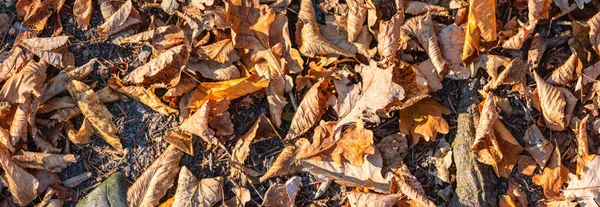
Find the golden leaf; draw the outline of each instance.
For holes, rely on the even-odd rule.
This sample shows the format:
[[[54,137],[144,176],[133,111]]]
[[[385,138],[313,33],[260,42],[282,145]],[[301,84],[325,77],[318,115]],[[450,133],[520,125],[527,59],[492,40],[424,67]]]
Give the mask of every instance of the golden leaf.
[[[215,82],[203,82],[197,87],[192,95],[192,100],[190,101],[191,105],[187,107],[194,109],[197,109],[203,105],[206,101],[210,100],[227,99],[232,100],[260,90],[269,86],[269,81],[254,74],[247,77],[227,81]]]
[[[201,61],[197,63],[190,61],[189,60],[186,66],[186,69],[192,71],[196,73],[196,75],[198,71],[202,76],[206,78],[220,81],[224,81],[241,78],[240,73],[238,69],[235,65],[231,63],[226,63],[224,64],[209,60],[206,61]]]
[[[478,56],[480,48],[480,39],[482,39],[489,42],[497,39],[496,26],[496,4],[495,0],[469,0],[469,7],[467,24],[464,47],[463,46],[462,60],[466,63],[471,63]]]
[[[201,58],[212,60],[223,64],[228,62],[232,60],[239,59],[239,56],[236,50],[234,49],[233,44],[231,39],[225,39],[220,41],[219,41],[209,45],[201,46],[196,48],[195,51]]]
[[[545,82],[538,74],[534,72],[534,78],[537,84],[537,89],[541,106],[541,109],[545,123],[551,129],[557,131],[563,131],[568,127],[570,119],[577,101],[575,97],[567,89],[560,87],[553,86]]]
[[[447,122],[442,116],[443,114],[447,115],[450,114],[450,110],[433,99],[429,98],[425,98],[404,109],[400,110],[400,117],[399,121],[400,131],[404,134],[411,134],[413,139],[412,146],[416,145],[420,140],[422,138],[428,141],[434,140],[438,133],[447,134],[449,131],[449,127]]]
[[[154,89],[152,88],[147,89],[143,87],[137,86],[124,86],[121,82],[117,77],[112,77],[114,78],[109,79],[108,84],[112,89],[124,94],[129,97],[137,101],[142,103],[147,106],[153,110],[158,112],[164,115],[177,114],[178,112],[177,110],[170,107],[163,103],[159,97],[154,94]]]
[[[32,175],[26,171],[15,164],[11,159],[10,154],[8,150],[5,145],[0,144],[0,164],[5,172],[2,177],[2,181],[8,188],[14,199],[18,204],[23,206],[28,204],[36,198],[38,194],[37,195],[38,188],[40,184],[38,180]]]
[[[184,153],[173,145],[171,145],[142,173],[127,191],[127,200],[130,206],[154,206],[158,205],[161,198],[166,194],[168,189],[172,186],[178,171],[180,170],[179,162]]]
[[[183,152],[184,152],[190,155],[194,155],[193,145],[192,141],[192,137],[191,135],[186,133],[181,133],[171,132],[165,135],[164,135],[163,139]]]
[[[364,156],[368,154],[374,154],[374,149],[373,144],[374,144],[372,131],[364,128],[364,122],[359,119],[355,123],[350,125],[343,133],[340,139],[336,143],[332,153],[331,152],[331,157],[336,163],[340,164],[342,161],[347,160],[351,164],[355,166],[362,166],[364,163]]]
[[[116,11],[108,18],[104,22],[102,25],[98,26],[98,33],[102,36],[109,36],[119,32],[134,25],[138,24],[142,22],[141,17],[137,10],[133,6],[131,0],[128,0]],[[104,10],[105,7],[101,7],[101,10]],[[110,4],[110,0],[108,3]]]
[[[178,180],[178,184],[177,189],[174,196],[173,195],[174,200],[171,206],[197,206],[210,207],[215,203],[219,201],[223,200],[222,194],[223,188],[223,177],[207,178],[198,180],[187,167],[183,166],[180,171]]]
[[[129,84],[136,84],[146,86],[166,87],[169,88],[176,86],[179,81],[181,72],[187,63],[189,56],[189,49],[187,45],[183,44],[172,48],[162,53],[157,57],[151,60],[147,63],[137,68],[123,78],[124,83]]]
[[[333,78],[328,77],[324,78],[311,87],[306,93],[304,97],[298,106],[298,108],[292,119],[288,132],[285,138],[286,140],[290,140],[295,138],[305,133],[315,124],[321,119],[321,117],[325,112],[329,104],[329,101],[332,95],[330,88],[332,84]]]
[[[70,93],[77,103],[79,108],[85,117],[100,134],[104,139],[109,144],[119,151],[123,151],[123,149],[119,137],[116,136],[117,129],[112,120],[112,116],[105,106],[101,104],[98,97],[89,86],[77,80],[73,80],[67,83],[67,89]]]
[[[314,57],[316,55],[327,55],[332,54],[337,55],[341,55],[349,57],[354,57],[354,54],[344,50],[336,45],[332,43],[323,37],[318,26],[316,19],[316,14],[311,1],[309,0],[301,0],[300,5],[300,10],[298,14],[297,31],[301,31],[299,35],[297,35],[301,40],[301,45],[299,51],[306,56],[310,57]]]
[[[231,158],[233,162],[239,163],[243,164],[250,153],[250,148],[251,144],[266,139],[275,137],[279,137],[278,132],[264,114],[261,114],[259,117],[249,130],[240,137],[233,148]],[[239,172],[235,170],[231,170],[232,176],[238,176]]]
[[[92,136],[94,131],[93,131],[91,123],[86,119],[85,118],[79,130],[75,130],[74,127],[70,121],[67,121],[66,125],[65,126],[65,131],[69,140],[75,144],[87,144],[91,141],[90,137]]]
[[[0,90],[0,100],[9,102],[14,103],[24,103],[28,98],[41,96],[41,90],[45,81],[46,77],[46,72],[47,64],[43,62],[39,63],[31,60],[21,71],[10,78],[6,81]]]
[[[556,146],[546,166],[543,170],[542,174],[537,174],[532,177],[532,181],[534,184],[542,186],[545,197],[551,199],[560,197],[560,190],[562,186],[568,179],[569,170],[564,166],[562,164],[560,150]]]

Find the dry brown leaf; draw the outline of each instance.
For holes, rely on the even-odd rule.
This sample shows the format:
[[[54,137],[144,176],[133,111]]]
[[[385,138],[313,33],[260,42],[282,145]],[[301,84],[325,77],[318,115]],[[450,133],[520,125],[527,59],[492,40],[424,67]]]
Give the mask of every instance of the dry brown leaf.
[[[99,101],[99,102],[103,104],[108,102],[112,102],[123,99],[124,95],[115,91],[108,86],[104,88],[95,92],[98,97]],[[50,118],[59,122],[64,122],[80,114],[81,114],[81,110],[77,107],[72,107],[70,108],[64,108],[56,110],[55,112]]]
[[[70,121],[67,121],[66,125],[65,126],[65,131],[69,140],[75,144],[88,144],[91,140],[91,136],[92,136],[94,131],[93,131],[91,123],[86,119],[85,118],[79,130],[75,130],[74,127]]]
[[[525,149],[535,160],[540,167],[543,168],[545,167],[547,162],[551,155],[554,148],[553,144],[548,141],[544,136],[536,125],[531,125],[527,130],[522,138],[525,142]]]
[[[537,167],[537,162],[532,157],[525,155],[519,155],[518,158],[517,166],[517,170],[520,174],[530,176],[534,174]],[[518,175],[516,176],[520,176],[522,175]]]
[[[395,57],[397,52],[400,48],[400,44],[402,44],[402,41],[400,41],[400,37],[402,22],[404,18],[403,14],[399,13],[393,16],[391,20],[387,21],[382,20],[379,25],[379,31],[377,37],[378,41],[377,47],[379,55],[386,58],[391,57]]]
[[[428,60],[422,62],[418,65],[416,67],[419,72],[424,76],[428,84],[428,86],[432,92],[435,92],[443,88],[443,86],[441,82],[442,78],[438,75],[437,71],[429,58]]]
[[[14,162],[18,165],[24,168],[28,168],[46,170],[53,172],[59,172],[66,167],[71,164],[77,162],[78,156],[71,154],[56,154],[44,153],[36,152],[22,151],[22,155],[15,155],[12,157]]]
[[[231,63],[226,63],[224,64],[213,61],[207,60],[209,61],[201,61],[197,63],[190,61],[189,60],[186,66],[186,69],[195,72],[199,72],[203,77],[220,81],[225,81],[235,79],[237,79],[241,77],[240,73],[237,67]]]
[[[391,103],[395,100],[400,100],[404,99],[404,89],[396,83],[392,82],[393,72],[393,68],[387,68],[383,69],[378,67],[376,62],[371,60],[369,65],[363,65],[357,66],[355,70],[361,74],[362,78],[362,82],[355,85],[348,86],[349,80],[346,74],[339,75],[341,80],[336,80],[335,84],[338,95],[338,105],[336,105],[336,110],[338,114],[338,122],[336,127],[336,134],[341,131],[341,127],[364,117],[370,118],[372,122],[379,122],[375,111],[382,109],[387,105]]]
[[[283,108],[287,103],[287,102],[284,96],[285,89],[286,85],[286,81],[284,76],[280,76],[276,78],[272,78],[270,82],[269,81],[269,86],[265,90],[267,94],[267,100],[269,105],[269,109],[270,119],[275,127],[279,127],[281,124],[281,116],[283,112]]]
[[[211,100],[225,99],[232,100],[244,96],[262,89],[268,87],[270,81],[266,79],[260,77],[256,74],[247,77],[225,81],[217,82],[203,82],[197,87],[192,95],[192,100],[189,102],[191,103],[188,107],[193,109],[197,109],[203,105],[206,101]]]
[[[567,86],[571,83],[578,78],[582,71],[583,65],[577,56],[576,52],[569,57],[564,64],[555,69],[552,73],[546,80],[549,84],[552,84],[562,86]]]
[[[292,176],[285,184],[272,184],[269,188],[265,193],[264,199],[262,205],[263,206],[278,206],[285,207],[289,206],[290,207],[295,206],[295,201],[297,193],[300,189],[301,183],[301,178],[296,176]]]
[[[584,69],[583,70],[577,82],[575,89],[575,93],[579,93],[580,97],[579,96],[580,100],[585,101],[589,100],[593,98],[595,93],[592,93],[592,90],[593,84],[598,76],[600,75],[600,63],[596,63],[596,64],[590,66]]]
[[[319,121],[327,109],[332,95],[333,95],[330,89],[333,83],[333,78],[328,77],[321,80],[311,87],[306,93],[304,97],[298,106],[298,108],[292,119],[288,132],[285,138],[286,140],[290,140],[295,138],[303,134],[309,130],[315,124]]]
[[[166,13],[173,14],[179,7],[179,5],[178,0],[162,0],[160,6]]]
[[[183,152],[184,152],[190,155],[194,155],[193,144],[191,135],[184,132],[182,133],[171,132],[165,135],[164,135],[163,139]]]
[[[177,110],[170,107],[163,103],[159,97],[154,94],[154,90],[152,87],[147,89],[143,87],[137,86],[124,86],[121,82],[117,77],[112,77],[114,78],[109,79],[108,84],[112,89],[124,94],[129,97],[137,101],[142,103],[150,108],[155,111],[160,113],[164,115],[177,114],[178,112]]]
[[[533,38],[529,48],[528,55],[528,64],[530,64],[532,68],[537,68],[545,51],[547,47],[547,45],[546,40],[545,40],[538,34],[536,34]]]
[[[127,43],[136,44],[140,44],[149,43],[155,49],[159,52],[166,50],[179,45],[185,42],[184,32],[179,26],[173,25],[163,26],[152,29],[118,40],[118,44],[122,45]]]
[[[587,132],[587,122],[591,116],[586,116],[584,119],[577,123],[576,122],[576,127],[575,131],[577,143],[576,170],[576,175],[581,176],[584,172],[587,167],[588,163],[592,161],[596,156],[595,154],[590,154],[589,147],[589,142]]]
[[[534,72],[534,78],[537,84],[537,91],[539,95],[542,113],[546,126],[553,130],[558,131],[563,131],[568,127],[570,119],[576,104],[577,100],[567,89],[560,87],[553,86],[545,82],[538,74]]]
[[[45,84],[46,90],[42,97],[42,103],[44,103],[53,97],[65,91],[66,91],[66,84],[63,84],[69,80],[69,79],[82,80],[90,74],[95,68],[96,63],[99,61],[95,58],[89,61],[85,64],[79,67],[75,68],[68,68],[59,72],[58,74],[52,78]]]
[[[43,62],[39,63],[31,60],[22,70],[7,80],[4,84],[0,90],[0,100],[5,101],[12,103],[24,103],[28,99],[32,97],[37,97],[41,96],[43,85],[45,81],[46,77],[46,72],[47,64]]]
[[[184,153],[173,145],[171,145],[142,173],[127,191],[127,200],[130,206],[154,206],[158,205],[161,198],[166,194],[168,189],[172,186],[175,179],[180,168],[179,162]]]
[[[402,110],[427,97],[429,97],[430,88],[427,79],[417,68],[412,65],[401,60],[396,59],[394,64],[392,81],[396,83],[402,87],[405,91],[405,99],[403,100],[395,99],[392,103],[387,105],[383,110],[383,112],[388,113],[394,110]],[[437,74],[434,74],[435,77],[438,77]]]
[[[92,14],[93,8],[92,4],[92,0],[77,0],[74,2],[73,9],[73,15],[75,16],[75,20],[77,23],[77,25],[86,29],[90,25],[90,21]]]
[[[209,45],[201,46],[196,48],[195,51],[201,58],[215,61],[223,64],[232,61],[230,60],[235,60],[239,59],[239,54],[238,56],[237,50],[234,49],[233,44],[231,39],[225,39],[220,41],[219,41]]]
[[[335,15],[325,15],[325,25],[318,25],[321,33],[325,39],[337,46],[343,50],[353,54],[358,53],[358,49],[354,43],[348,41],[347,33],[347,17],[343,16]],[[337,56],[335,55],[327,55],[330,56]]]
[[[109,36],[119,32],[134,25],[141,23],[142,21],[141,17],[137,10],[133,6],[131,0],[129,0],[122,4],[120,8],[116,11],[108,18],[105,21],[102,25],[98,26],[98,33],[103,36]]]
[[[355,166],[362,166],[364,161],[364,156],[370,154],[370,155],[374,154],[374,149],[373,144],[374,144],[372,131],[364,128],[364,122],[361,120],[357,120],[355,124],[351,124],[344,132],[341,137],[336,143],[331,154],[331,158],[338,164],[342,163],[343,161],[347,161],[351,164]]]
[[[218,144],[218,140],[214,137],[215,133],[212,129],[209,128],[209,123],[215,116],[224,112],[228,109],[230,101],[226,99],[221,99],[219,100],[209,100],[204,103],[194,114],[187,119],[183,121],[180,127],[183,131],[189,132],[196,135],[201,137],[205,142],[212,144]]]
[[[427,53],[432,63],[436,70],[437,74],[441,77],[445,76],[449,67],[448,63],[444,58],[440,49],[434,28],[431,13],[427,13],[424,17],[422,21],[418,21],[417,28],[415,34],[417,38]]]
[[[455,24],[451,24],[438,32],[437,36],[438,42],[443,58],[448,61],[450,65],[450,69],[446,76],[455,79],[464,79],[469,77],[472,75],[467,67],[462,67],[462,61],[461,56],[465,39],[465,34],[464,30]]]
[[[323,37],[320,31],[316,18],[316,14],[311,1],[309,0],[302,0],[300,6],[300,10],[298,14],[298,21],[296,25],[297,29],[297,39],[301,40],[296,42],[301,44],[299,51],[304,55],[310,57],[314,57],[317,55],[340,55],[350,57],[354,57],[354,54],[344,50],[336,45],[332,43]]]
[[[347,0],[348,10],[348,18],[347,22],[348,34],[348,42],[354,42],[360,34],[367,16],[367,9],[364,0]]]
[[[569,170],[564,166],[563,166],[560,152],[558,146],[556,146],[546,166],[543,170],[542,174],[537,174],[532,177],[532,181],[534,184],[542,186],[544,193],[545,197],[551,199],[560,197],[560,190],[564,184],[568,179]]]
[[[577,201],[574,200],[574,198],[564,198],[558,197],[560,198],[550,199],[541,199],[537,202],[538,206],[543,207],[574,207],[579,206]]]
[[[188,46],[184,44],[172,48],[162,53],[157,57],[151,60],[147,63],[137,68],[123,78],[124,83],[129,84],[136,84],[146,86],[166,87],[169,88],[176,86],[179,81],[181,72],[184,68],[189,58],[189,50]]]
[[[404,7],[405,13],[407,13],[413,15],[420,15],[425,14],[429,12],[433,14],[434,15],[447,16],[449,15],[447,9],[441,6],[433,5],[424,2],[418,1],[404,1]]]
[[[0,144],[0,164],[5,172],[2,178],[2,182],[7,186],[11,193],[13,198],[16,203],[23,206],[28,204],[36,198],[38,194],[37,195],[38,188],[40,184],[38,180],[32,175],[23,169],[18,166],[11,160],[10,153],[5,146]]]
[[[395,185],[395,189],[406,196],[409,199],[415,202],[416,205],[420,206],[431,207],[436,206],[427,196],[420,183],[415,176],[411,174],[410,170],[408,168],[405,164],[401,164],[397,169],[393,169],[394,179],[393,181]]]
[[[243,164],[250,153],[250,146],[254,143],[267,139],[275,137],[280,137],[277,131],[266,116],[262,113],[259,117],[249,130],[240,137],[233,148],[231,158],[233,162],[239,163]],[[239,176],[239,172],[232,169],[232,176]]]
[[[401,133],[395,133],[382,138],[376,145],[380,152],[381,152],[384,163],[384,167],[388,167],[397,163],[401,163],[404,158],[408,152],[408,142],[406,136]]]
[[[527,72],[527,65],[524,61],[519,58],[514,58],[509,64],[504,67],[506,68],[499,73],[495,70],[499,69],[495,67],[489,68],[488,73],[492,79],[490,82],[483,87],[483,91],[487,92],[488,91],[497,89],[500,85],[512,85],[521,84],[525,83],[525,76]]]
[[[598,188],[600,185],[600,177],[597,175],[600,163],[600,157],[596,156],[585,166],[584,170],[579,178],[571,174],[569,183],[567,187],[564,191],[564,197],[574,199],[582,206],[597,206],[600,201],[600,192]]]
[[[224,202],[224,206],[231,207],[245,206],[247,202],[251,201],[251,196],[250,192],[247,188],[243,187],[235,187],[231,190],[234,192],[236,196]]]
[[[450,110],[433,99],[429,98],[425,98],[404,109],[400,110],[399,126],[402,133],[406,135],[411,134],[412,139],[412,146],[416,145],[422,137],[426,141],[430,141],[434,140],[438,133],[447,134],[449,131],[449,126],[445,119],[441,116],[450,114]]]
[[[77,80],[73,80],[67,83],[67,89],[70,93],[77,103],[79,108],[84,116],[104,139],[108,143],[120,152],[124,150],[121,144],[120,139],[116,134],[117,130],[116,127],[112,121],[112,116],[105,106],[101,104],[98,97],[89,86]]]
[[[198,180],[187,167],[183,166],[180,171],[178,180],[178,184],[177,189],[174,196],[173,195],[174,200],[171,206],[182,207],[190,207],[195,206],[210,207],[215,203],[222,200],[223,182],[224,179],[221,177],[210,178],[206,178]]]
[[[62,8],[65,2],[64,0],[33,1],[24,1],[20,0],[17,4],[17,7],[25,9],[21,12],[17,12],[23,19],[23,25],[28,27],[31,29],[39,32],[42,31],[45,27],[52,14],[56,13],[55,18],[59,15]]]
[[[17,73],[33,58],[33,54],[30,53],[18,46],[7,52],[1,53],[0,64],[0,83],[8,79],[12,76]]]
[[[531,26],[536,24],[538,20],[548,18],[549,12],[548,10],[550,6],[550,4],[552,0],[531,0],[529,1],[528,2],[528,12],[529,25]]]
[[[354,192],[349,192],[347,195],[348,200],[348,204],[352,207],[390,207],[395,206],[398,201],[402,198],[402,194],[388,194],[388,195],[372,193]]]
[[[162,96],[162,99],[170,103],[172,107],[173,106],[176,106],[180,97],[181,96],[185,94],[186,94],[194,89],[199,85],[199,81],[195,78],[191,76],[187,75],[183,75],[183,76],[179,82],[175,87],[168,89],[166,93]]]
[[[587,25],[589,25],[590,29],[589,34],[590,38],[590,42],[597,54],[600,54],[600,13],[595,15],[587,21]]]
[[[466,63],[470,63],[474,61],[479,54],[481,37],[484,41],[490,42],[497,39],[496,24],[496,2],[493,0],[469,0],[469,7],[467,24],[464,47],[463,46],[462,60]]]
[[[225,136],[232,135],[234,132],[234,126],[231,119],[231,115],[228,111],[221,113],[216,115],[214,118],[209,121],[209,126],[215,131],[215,135],[221,136]]]
[[[27,50],[33,53],[45,62],[58,68],[64,68],[68,66],[74,65],[74,56],[67,48],[67,43],[70,36],[54,36],[56,37],[34,38],[25,39],[17,44]]]

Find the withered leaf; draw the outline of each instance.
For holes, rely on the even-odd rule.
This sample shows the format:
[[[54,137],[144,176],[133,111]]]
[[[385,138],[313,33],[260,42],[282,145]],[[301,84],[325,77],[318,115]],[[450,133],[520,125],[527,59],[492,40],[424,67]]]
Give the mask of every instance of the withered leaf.
[[[77,144],[88,144],[91,140],[91,138],[90,138],[93,134],[93,127],[90,122],[86,119],[85,118],[79,130],[75,130],[73,124],[69,121],[68,120],[65,126],[65,131],[69,140],[74,143]]]
[[[149,43],[155,49],[159,52],[161,52],[165,50],[181,44],[185,42],[184,32],[179,26],[173,25],[168,26],[163,26],[152,29],[118,40],[118,44],[122,45],[127,43],[138,44]]]
[[[441,6],[434,5],[419,1],[404,1],[404,7],[405,13],[411,14],[414,15],[420,15],[428,13],[428,12],[433,14],[434,15],[446,16],[449,14],[448,13],[447,9]]]
[[[23,103],[32,96],[37,97],[42,96],[41,91],[44,82],[46,78],[46,72],[47,64],[43,62],[39,63],[31,60],[21,71],[10,78],[6,81],[0,90],[0,100],[7,101],[13,103]]]
[[[202,106],[203,103],[209,100],[227,99],[232,100],[260,90],[269,86],[269,81],[254,74],[247,77],[225,81],[217,82],[203,82],[197,87],[192,95],[192,99],[189,108],[196,109]]]
[[[77,102],[79,108],[87,120],[91,122],[91,124],[109,144],[119,151],[123,150],[120,138],[116,136],[117,129],[112,120],[112,116],[106,107],[100,103],[98,96],[88,85],[76,80],[73,80],[67,83],[67,89],[71,95]]]
[[[300,10],[298,14],[297,31],[300,31],[299,37],[301,41],[301,45],[299,51],[306,56],[310,57],[314,57],[316,55],[326,55],[330,54],[347,56],[352,57],[355,55],[345,50],[332,43],[323,37],[321,33],[317,23],[316,14],[311,1],[309,0],[301,0]]]
[[[174,196],[174,200],[171,206],[180,206],[184,207],[199,206],[207,207],[211,206],[216,202],[222,200],[223,182],[224,179],[221,177],[209,178],[198,180],[187,167],[183,166],[179,174],[178,183],[177,189]]]
[[[262,205],[263,206],[294,206],[295,201],[297,193],[300,189],[301,183],[301,178],[296,176],[292,176],[285,184],[272,184],[269,188],[265,193],[264,199]]]
[[[331,158],[338,164],[342,163],[343,161],[347,161],[351,164],[355,166],[362,166],[364,163],[364,159],[363,159],[365,155],[373,155],[375,150],[373,146],[374,143],[373,138],[373,132],[370,130],[364,128],[364,122],[361,120],[357,120],[356,123],[350,125],[344,132],[341,137],[336,143],[331,154]]]
[[[64,68],[70,65],[74,65],[74,55],[66,49],[67,43],[70,36],[55,36],[57,37],[37,38],[31,38],[22,40],[19,45],[38,56],[42,60],[49,64],[54,66],[58,68]]]
[[[462,57],[463,62],[470,63],[479,55],[481,37],[484,40],[489,42],[497,39],[496,24],[496,2],[493,0],[470,0],[469,3],[468,19]]]
[[[154,90],[152,87],[148,89],[140,86],[124,86],[122,82],[116,77],[112,77],[114,78],[109,79],[108,83],[111,88],[137,101],[142,103],[147,106],[153,110],[158,112],[164,115],[177,114],[178,112],[177,110],[170,107],[163,103],[159,97],[154,94]]]
[[[325,112],[329,104],[328,103],[332,95],[330,88],[333,83],[333,78],[328,77],[321,80],[311,87],[306,93],[304,97],[300,103],[297,110],[293,117],[287,134],[285,139],[289,140],[297,137],[308,131],[311,127],[319,121],[321,117]]]
[[[166,194],[168,189],[172,186],[179,170],[180,169],[179,162],[184,153],[173,145],[170,145],[142,174],[133,184],[127,191],[127,200],[130,206],[154,206],[158,205],[161,198]]]
[[[113,34],[117,33],[131,26],[138,24],[142,22],[141,17],[137,10],[133,6],[131,0],[128,0],[115,12],[108,18],[105,21],[102,25],[98,26],[98,33],[103,36],[109,36]],[[110,4],[110,1],[107,2]],[[103,7],[100,8],[103,10]]]
[[[543,117],[546,124],[550,129],[557,131],[563,131],[568,127],[575,105],[577,101],[575,97],[567,89],[560,87],[553,86],[545,82],[538,74],[534,72],[534,78],[537,84],[537,89],[539,96]]]
[[[184,133],[180,133],[173,132],[166,134],[163,138],[164,140],[168,142],[172,145],[176,147],[180,150],[190,155],[194,155],[192,137],[190,134]]]
[[[12,157],[15,163],[20,166],[24,168],[29,168],[47,170],[53,172],[59,172],[66,167],[71,164],[77,162],[78,156],[71,154],[55,154],[35,152],[23,151],[22,154],[16,155]]]
[[[536,125],[531,125],[527,130],[523,138],[525,142],[525,149],[535,160],[541,168],[544,168],[554,149],[554,147],[552,143],[546,139],[542,133]]]
[[[551,75],[546,79],[548,83],[557,85],[562,86],[567,86],[573,81],[578,78],[581,73],[583,65],[577,56],[577,53],[575,52],[567,59],[565,63],[554,70]]]
[[[426,141],[430,141],[434,140],[438,133],[447,134],[449,131],[449,126],[445,119],[441,116],[450,114],[450,110],[433,99],[429,98],[425,98],[404,109],[400,110],[399,126],[402,133],[406,135],[411,134],[412,139],[412,146],[416,145],[422,137]]]
[[[42,103],[44,103],[53,97],[65,91],[66,91],[66,84],[63,84],[70,79],[81,80],[88,76],[94,69],[96,64],[99,61],[95,58],[89,61],[85,64],[79,67],[75,68],[68,68],[59,72],[58,74],[49,80],[46,84],[46,90],[42,97]]]
[[[228,62],[231,60],[239,59],[239,56],[236,50],[234,49],[233,44],[231,39],[225,39],[220,41],[219,41],[209,45],[201,46],[196,48],[195,51],[201,58],[212,60],[223,64]]]
[[[176,86],[179,81],[181,72],[187,63],[189,56],[189,49],[187,45],[183,44],[172,48],[162,53],[157,57],[151,60],[147,63],[137,68],[123,78],[124,83],[131,84],[136,84],[145,86],[168,87],[168,88]]]
[[[215,116],[224,112],[228,109],[230,101],[226,99],[220,99],[218,100],[209,100],[203,103],[203,105],[191,116],[187,119],[183,121],[180,127],[183,131],[189,132],[196,135],[201,137],[205,142],[213,144],[217,144],[218,140],[214,137],[215,131],[209,128],[209,121],[213,119]]]
[[[229,62],[224,64],[214,61],[208,60],[206,61],[201,61],[197,63],[190,61],[189,60],[186,66],[186,69],[195,72],[199,72],[203,77],[211,79],[220,81],[224,81],[241,78],[241,75],[237,67],[233,64]]]
[[[403,14],[397,14],[392,17],[392,19],[388,21],[381,21],[379,25],[379,30],[377,38],[378,38],[378,43],[377,48],[380,55],[384,57],[391,57],[395,56],[399,48],[402,41],[400,41],[401,25],[403,18]]]
[[[372,193],[354,192],[350,192],[347,194],[348,202],[351,207],[377,207],[375,206],[384,207],[391,207],[395,205],[402,198],[402,194],[386,194],[388,195]]]
[[[579,179],[571,174],[569,183],[566,189],[564,189],[564,197],[569,198],[573,198],[582,206],[592,206],[597,205],[600,194],[597,188],[598,185],[600,185],[599,181],[598,171],[600,163],[600,157],[597,156],[588,163]]]
[[[560,197],[560,190],[562,186],[568,179],[569,170],[562,164],[560,150],[559,152],[558,146],[556,146],[546,166],[543,170],[542,174],[537,174],[532,177],[532,181],[534,184],[542,186],[545,197],[551,199]]]
[[[347,22],[348,32],[348,41],[353,42],[358,36],[362,29],[367,16],[367,9],[364,0],[347,0],[348,10],[348,18]]]
[[[262,113],[259,117],[249,130],[240,137],[236,143],[232,151],[232,161],[238,163],[244,163],[247,157],[250,153],[250,147],[253,143],[267,139],[275,137],[280,137],[277,131],[266,116]],[[236,176],[240,174],[237,171],[232,169],[232,175]]]
[[[2,181],[9,189],[12,195],[16,202],[20,205],[26,205],[30,203],[38,196],[37,191],[40,184],[38,180],[32,175],[15,164],[11,159],[10,154],[8,150],[5,146],[0,144],[0,164],[6,173],[2,177]]]
[[[0,63],[0,83],[8,79],[12,76],[17,73],[33,58],[33,54],[30,53],[22,48],[17,46],[8,52],[3,52],[0,59],[2,63]]]
[[[600,54],[600,14],[596,14],[586,22],[589,25],[590,29],[589,34],[590,38],[590,42],[597,54]]]
[[[92,0],[76,0],[73,6],[73,14],[76,18],[75,19],[79,27],[87,28],[90,24],[90,20],[92,15],[93,8],[92,4]]]

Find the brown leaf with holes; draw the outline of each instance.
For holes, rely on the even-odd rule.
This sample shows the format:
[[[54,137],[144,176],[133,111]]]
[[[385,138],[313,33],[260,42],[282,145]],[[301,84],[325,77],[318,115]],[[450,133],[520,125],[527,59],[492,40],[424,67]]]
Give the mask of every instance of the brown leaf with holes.
[[[402,133],[406,135],[411,134],[412,139],[412,146],[416,145],[422,138],[426,141],[431,141],[435,139],[438,133],[447,134],[449,131],[449,126],[446,120],[441,116],[450,114],[450,110],[433,99],[429,98],[425,98],[404,109],[400,110],[399,126]]]
[[[88,85],[76,80],[73,80],[67,83],[67,89],[71,95],[75,100],[81,112],[84,116],[104,139],[109,144],[119,151],[123,151],[122,145],[118,136],[116,136],[117,131],[116,127],[112,121],[112,116],[105,106],[100,103],[98,96]]]
[[[538,74],[534,72],[534,78],[537,84],[537,90],[539,97],[541,109],[546,126],[553,130],[558,131],[562,131],[567,128],[577,101],[573,94],[565,88],[550,85],[543,80]]]
[[[170,145],[137,179],[127,191],[127,201],[132,206],[154,206],[158,205],[160,200],[167,192],[167,191],[173,184],[180,168],[179,162],[184,153],[173,145]]]

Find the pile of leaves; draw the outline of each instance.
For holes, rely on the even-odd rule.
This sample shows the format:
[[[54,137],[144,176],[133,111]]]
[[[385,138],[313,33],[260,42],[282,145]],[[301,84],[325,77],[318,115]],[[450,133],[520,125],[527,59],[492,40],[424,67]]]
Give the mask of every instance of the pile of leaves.
[[[600,201],[599,154],[600,109],[600,62],[600,5],[596,1],[538,0],[432,0],[422,1],[346,0],[298,0],[163,0],[159,2],[91,0],[20,0],[6,3],[0,10],[0,32],[3,36],[3,50],[0,55],[0,159],[4,204],[55,206],[76,202],[86,195],[71,190],[93,176],[88,172],[61,181],[57,174],[82,157],[70,151],[71,146],[85,146],[97,141],[117,161],[129,153],[105,104],[126,100],[139,102],[158,114],[177,117],[178,123],[157,141],[168,145],[134,182],[126,192],[130,206],[237,206],[252,205],[275,206],[311,205],[384,206],[436,206],[449,204],[456,184],[452,142],[455,136],[458,97],[448,95],[462,82],[472,82],[479,97],[474,140],[469,150],[480,163],[491,166],[496,176],[502,179],[497,206],[596,206]],[[99,36],[91,41],[110,43],[135,52],[145,47],[149,60],[140,57],[141,66],[134,68],[95,58],[77,67],[69,36],[62,28],[70,23]],[[224,155],[228,170],[215,177],[199,179],[181,160],[183,156],[193,156],[197,147]],[[276,139],[275,159],[250,160],[254,146]],[[235,127],[236,110],[264,103],[265,109],[251,121]],[[330,196],[332,181],[341,190],[335,203]],[[298,200],[310,178],[316,187]],[[271,184],[266,192],[257,191],[254,185]],[[258,162],[266,162],[265,166],[253,166]]]

